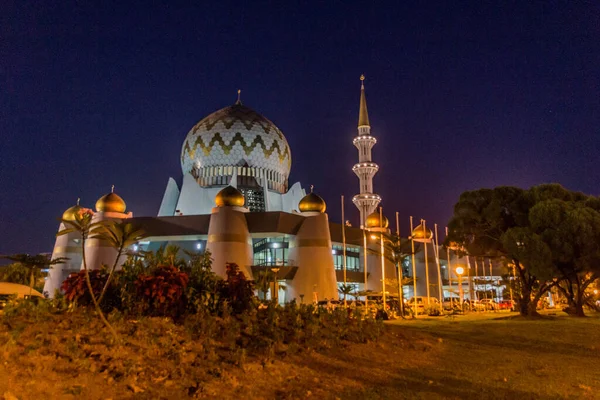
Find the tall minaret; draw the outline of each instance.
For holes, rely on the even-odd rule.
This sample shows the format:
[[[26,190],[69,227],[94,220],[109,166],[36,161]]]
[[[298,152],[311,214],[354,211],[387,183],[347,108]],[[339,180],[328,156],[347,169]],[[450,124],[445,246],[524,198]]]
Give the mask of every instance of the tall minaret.
[[[359,162],[353,166],[353,170],[360,180],[360,189],[359,193],[353,197],[353,202],[359,210],[360,214],[360,224],[364,227],[366,217],[376,209],[381,200],[380,196],[373,193],[373,177],[377,172],[379,168],[377,164],[373,163],[371,159],[371,149],[376,143],[376,139],[370,135],[370,127],[367,108],[364,86],[364,75],[361,75],[361,89],[358,128],[358,136],[352,141],[359,153]]]

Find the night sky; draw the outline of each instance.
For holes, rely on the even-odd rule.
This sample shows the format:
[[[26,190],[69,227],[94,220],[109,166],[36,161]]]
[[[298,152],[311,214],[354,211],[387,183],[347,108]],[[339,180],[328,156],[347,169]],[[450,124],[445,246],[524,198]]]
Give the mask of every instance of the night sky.
[[[284,132],[292,150],[290,185],[299,180],[307,190],[311,184],[327,202],[330,220],[340,220],[340,195],[346,195],[347,216],[356,226],[359,214],[350,199],[358,192],[358,180],[350,169],[359,157],[351,142],[357,131],[360,73],[364,73],[372,133],[378,140],[372,159],[381,166],[373,185],[389,218],[400,211],[402,232],[406,236],[409,215],[445,226],[462,191],[502,185],[528,186],[556,181],[570,189],[600,195],[600,2],[592,1],[420,2],[411,6],[400,2],[320,2],[294,7],[291,2],[198,2],[193,6],[171,2],[116,3],[16,1],[2,1],[0,16],[0,253],[51,252],[60,215],[80,197],[88,208],[113,185],[136,216],[156,215],[169,176],[181,183],[180,150],[188,130],[207,114],[235,102],[237,88],[242,90],[242,102],[269,118]]]

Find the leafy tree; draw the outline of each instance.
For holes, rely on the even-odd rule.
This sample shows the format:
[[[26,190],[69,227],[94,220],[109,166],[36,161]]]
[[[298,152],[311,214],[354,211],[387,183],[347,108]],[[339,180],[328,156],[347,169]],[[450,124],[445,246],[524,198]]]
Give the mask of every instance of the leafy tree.
[[[527,190],[511,187],[501,187],[493,189],[483,189],[463,193],[455,207],[454,215],[449,224],[450,232],[447,242],[453,241],[463,246],[467,254],[486,257],[503,257],[514,265],[519,280],[518,303],[522,315],[535,315],[537,302],[552,287],[559,285],[578,314],[582,315],[582,305],[585,289],[599,276],[596,268],[599,264],[600,199],[568,190],[557,184],[543,184]]]
[[[266,300],[266,296],[274,282],[275,278],[275,274],[269,270],[263,270],[258,273],[255,281],[255,285],[257,289],[263,296],[263,300]]]
[[[21,284],[25,285],[29,284],[29,272],[27,268],[23,265],[19,263],[13,263],[0,267],[0,282],[7,282]]]
[[[15,254],[3,257],[20,264],[28,270],[30,294],[31,295],[33,288],[35,279],[35,275],[40,273],[42,269],[50,268],[54,265],[61,264],[68,260],[68,258],[62,257],[56,258],[51,260],[47,255],[41,254],[31,256],[28,254]]]
[[[579,317],[584,315],[583,306],[586,300],[586,288],[600,277],[600,212],[589,206],[592,202],[582,195],[574,194],[571,200],[553,199],[543,201],[535,205],[530,212],[530,219],[532,227],[543,241],[547,244],[548,255],[554,268],[553,272],[560,282],[558,288],[566,297],[570,307],[570,311]]]
[[[537,290],[537,294],[543,293],[554,283],[543,280],[548,277],[545,271],[550,267],[549,260],[542,253],[538,258],[535,249],[541,245],[529,227],[528,213],[535,200],[526,190],[514,187],[500,187],[493,189],[483,189],[462,193],[454,209],[454,214],[448,225],[449,233],[445,244],[449,245],[453,242],[459,245],[466,254],[477,257],[505,258],[514,264],[521,283],[518,300],[521,315],[535,315],[535,303],[531,303],[532,295]],[[544,275],[537,279],[540,272]],[[539,193],[546,193],[542,189]]]

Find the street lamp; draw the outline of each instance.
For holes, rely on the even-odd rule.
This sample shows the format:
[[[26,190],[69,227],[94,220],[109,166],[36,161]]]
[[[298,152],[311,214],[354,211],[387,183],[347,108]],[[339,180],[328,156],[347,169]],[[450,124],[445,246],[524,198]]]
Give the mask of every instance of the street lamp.
[[[455,271],[458,276],[459,295],[459,299],[461,307],[462,309],[463,299],[463,295],[464,297],[463,291],[462,280],[462,276],[464,273],[464,268],[460,266],[459,266],[457,267],[456,267]]]
[[[404,296],[403,297],[402,275],[401,266],[396,253],[392,248],[392,253],[394,254],[395,262],[397,270],[398,288],[398,295],[399,307],[401,315],[404,316],[404,306],[403,302]],[[397,243],[387,238],[382,234],[378,236],[372,233],[371,239],[375,240],[379,239],[386,243],[390,244],[392,246],[396,245]],[[399,236],[398,238],[399,242],[400,240]]]

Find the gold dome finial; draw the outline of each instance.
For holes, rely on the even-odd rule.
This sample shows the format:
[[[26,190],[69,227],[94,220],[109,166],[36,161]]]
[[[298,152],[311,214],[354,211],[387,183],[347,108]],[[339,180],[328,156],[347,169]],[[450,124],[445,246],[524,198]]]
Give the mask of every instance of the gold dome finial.
[[[75,221],[75,217],[77,213],[78,213],[83,209],[80,205],[80,198],[78,198],[77,201],[76,205],[73,206],[64,211],[63,215],[62,216],[62,220],[71,221]]]
[[[368,215],[365,221],[365,224],[366,228],[388,228],[389,224],[389,222],[388,218],[382,215],[382,217],[380,220],[380,214],[378,210],[375,210],[374,212]]]
[[[237,100],[235,104],[237,105],[241,105],[242,104],[241,99],[241,89],[238,89],[237,92]]]
[[[360,78],[361,82],[361,91],[360,98],[359,113],[359,117],[358,126],[370,126],[369,121],[367,108],[365,92],[364,87],[364,81],[365,77],[363,73]]]
[[[307,195],[302,198],[299,203],[298,206],[300,212],[315,212],[324,213],[326,210],[326,204],[324,200],[319,196],[313,192],[314,185],[311,185],[311,192]]]
[[[95,206],[97,212],[111,212],[124,213],[126,209],[126,204],[124,200],[118,195],[114,191],[114,185],[111,186],[111,192],[103,196],[97,201]]]
[[[228,186],[218,192],[215,198],[215,202],[218,207],[232,206],[243,207],[245,203],[245,198],[243,194],[239,190],[232,186]]]
[[[78,207],[80,204],[80,199],[78,196],[76,204]]]
[[[425,219],[421,219],[419,225],[412,231],[411,235],[411,239],[416,242],[427,243],[433,238],[433,233],[431,229],[425,227]]]

